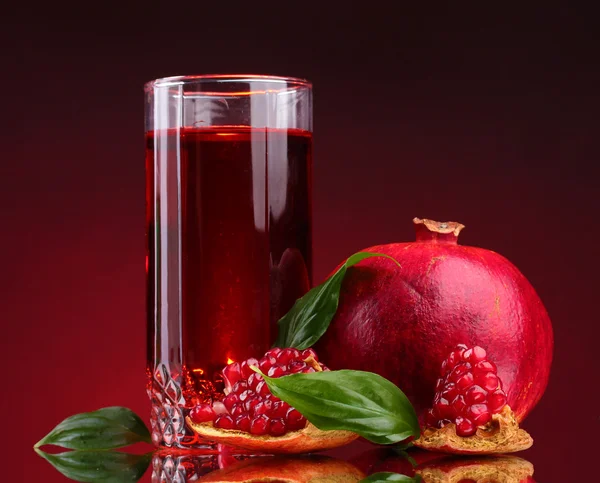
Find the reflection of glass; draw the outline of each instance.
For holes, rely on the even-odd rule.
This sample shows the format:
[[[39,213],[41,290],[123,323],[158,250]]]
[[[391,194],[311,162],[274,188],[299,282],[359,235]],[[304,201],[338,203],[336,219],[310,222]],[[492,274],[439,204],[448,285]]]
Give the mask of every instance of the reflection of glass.
[[[152,465],[152,483],[183,483],[192,481],[202,483],[218,482],[222,483],[231,482],[259,482],[263,481],[278,482],[316,482],[357,483],[366,476],[353,465],[347,462],[326,456],[316,455],[288,457],[258,456],[251,457],[198,454],[181,452],[175,453],[164,451],[155,454]]]
[[[148,347],[148,389],[152,402],[151,418],[154,442],[163,446],[184,448],[202,445],[185,425],[185,416],[191,407],[220,393],[222,389],[221,370],[228,363],[262,355],[275,339],[275,323],[311,285],[311,214],[310,195],[312,152],[312,86],[304,80],[263,76],[196,76],[160,79],[146,84],[146,131]]]
[[[156,452],[153,457],[151,466],[152,470],[152,483],[185,483],[189,481],[196,481],[203,475],[215,470],[219,469],[218,456],[214,454],[199,455],[180,453]]]

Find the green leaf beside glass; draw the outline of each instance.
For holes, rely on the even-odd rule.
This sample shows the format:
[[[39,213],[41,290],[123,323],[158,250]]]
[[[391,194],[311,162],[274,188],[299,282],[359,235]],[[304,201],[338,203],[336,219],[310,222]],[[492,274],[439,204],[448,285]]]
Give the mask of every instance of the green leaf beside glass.
[[[128,408],[120,407],[108,407],[96,411],[74,415],[61,422],[47,435],[35,445],[36,449],[44,445],[54,445],[69,449],[86,451],[95,450],[106,450],[119,448],[140,442],[151,443],[151,437],[148,429],[140,417]]]
[[[313,288],[297,301],[287,314],[278,321],[278,336],[274,346],[283,348],[292,347],[302,350],[314,345],[326,331],[337,310],[342,283],[348,269],[365,259],[373,257],[384,257],[390,259],[399,266],[398,262],[393,258],[384,254],[364,252],[358,252],[347,259],[330,278],[321,284]]]

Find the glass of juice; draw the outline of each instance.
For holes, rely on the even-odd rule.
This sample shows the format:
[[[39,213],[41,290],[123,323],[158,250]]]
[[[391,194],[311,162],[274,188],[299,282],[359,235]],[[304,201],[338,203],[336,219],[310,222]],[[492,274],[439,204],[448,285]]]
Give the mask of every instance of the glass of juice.
[[[251,75],[204,75],[162,78],[145,85],[146,109],[147,316],[148,332],[147,388],[152,404],[151,420],[153,441],[158,445],[181,448],[206,447],[211,443],[199,439],[184,422],[189,410],[197,404],[222,397],[221,369],[232,362],[262,356],[276,338],[277,322],[311,286],[312,91],[310,82],[302,79]]]

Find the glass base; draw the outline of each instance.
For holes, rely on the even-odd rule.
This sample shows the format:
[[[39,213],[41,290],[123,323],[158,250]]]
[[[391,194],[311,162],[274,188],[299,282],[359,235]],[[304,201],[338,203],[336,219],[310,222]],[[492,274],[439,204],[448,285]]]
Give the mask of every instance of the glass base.
[[[152,442],[157,446],[167,448],[213,450],[217,450],[217,445],[200,438],[188,427],[185,419],[189,412],[180,385],[165,365],[161,364],[156,367],[153,374],[149,374],[147,391],[151,402],[151,418]]]

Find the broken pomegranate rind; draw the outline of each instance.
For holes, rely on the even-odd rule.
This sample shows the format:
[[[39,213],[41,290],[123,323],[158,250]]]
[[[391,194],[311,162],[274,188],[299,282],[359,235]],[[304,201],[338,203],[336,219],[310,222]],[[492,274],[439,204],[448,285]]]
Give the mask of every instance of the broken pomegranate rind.
[[[309,422],[304,429],[289,432],[281,436],[273,436],[267,435],[261,436],[253,435],[243,431],[215,428],[212,423],[204,423],[200,424],[194,423],[188,416],[186,420],[188,425],[201,437],[210,441],[253,451],[269,454],[297,454],[330,449],[346,445],[358,438],[357,434],[347,431],[338,430],[326,431],[320,430]]]
[[[314,483],[321,482],[352,483],[361,481],[365,476],[358,468],[347,462],[319,455],[306,458],[302,457],[296,458],[284,457],[260,457],[242,461],[227,468],[209,473],[197,481],[204,483],[238,483],[263,482],[268,481],[290,483]]]
[[[468,480],[477,483],[486,483],[492,481],[496,483],[507,483],[522,482],[533,476],[534,468],[530,462],[514,456],[497,456],[472,459],[455,459],[438,462],[416,470],[417,474],[421,476],[423,480],[429,483],[453,483]]]
[[[414,445],[427,450],[456,454],[477,454],[481,455],[518,452],[530,448],[533,443],[532,437],[524,430],[519,428],[517,421],[513,412],[507,404],[501,412],[492,416],[492,420],[484,426],[478,428],[475,435],[466,437],[457,436],[455,424],[450,423],[440,429],[426,428],[419,439],[414,441]]]

